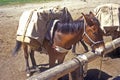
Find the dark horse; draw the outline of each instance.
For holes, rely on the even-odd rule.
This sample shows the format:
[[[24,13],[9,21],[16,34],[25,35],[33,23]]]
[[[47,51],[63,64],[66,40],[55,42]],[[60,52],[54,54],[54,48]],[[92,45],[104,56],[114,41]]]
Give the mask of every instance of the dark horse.
[[[53,32],[53,36],[51,40],[49,40],[45,37],[44,41],[43,42],[43,46],[46,50],[49,56],[49,67],[52,67],[56,65],[56,59],[58,63],[59,64],[63,63],[65,57],[69,49],[70,51],[71,47],[71,46],[79,41],[83,40],[91,46],[94,51],[95,49],[101,47],[99,48],[104,49],[103,34],[102,30],[100,29],[100,25],[99,21],[95,17],[91,11],[90,13],[85,15],[82,12],[82,16],[78,19],[72,22],[66,23],[62,23],[64,22],[59,21],[55,24]],[[26,62],[26,66],[27,74],[31,75],[30,74],[30,70],[28,60],[28,52],[30,52],[30,56],[32,61],[32,65],[36,68],[36,63],[34,57],[34,51],[28,44],[17,41],[15,51],[14,49],[14,53],[15,55],[18,51],[20,47],[20,45],[22,45],[24,52],[24,54]],[[28,51],[28,48],[30,48],[30,51]]]

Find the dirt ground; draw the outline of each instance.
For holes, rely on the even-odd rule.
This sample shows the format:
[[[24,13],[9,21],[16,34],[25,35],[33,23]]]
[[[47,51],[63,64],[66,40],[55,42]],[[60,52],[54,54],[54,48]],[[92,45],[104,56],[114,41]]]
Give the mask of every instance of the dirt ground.
[[[96,6],[107,3],[116,3],[120,4],[120,1],[118,0],[85,0],[88,2],[86,2],[79,0],[65,0],[63,1],[53,2],[38,4],[39,3],[33,4],[16,5],[12,6],[1,6],[0,9],[0,80],[24,80],[27,78],[25,74],[25,66],[24,57],[21,49],[20,51],[16,57],[12,57],[11,53],[15,45],[16,32],[19,20],[19,18],[22,12],[29,9],[43,7],[50,7],[55,5],[59,5],[67,7],[72,15],[73,18],[75,19],[79,17],[81,12],[88,13],[86,12],[92,11]],[[108,60],[103,62],[102,72],[101,79],[99,80],[120,80],[120,57],[116,56],[117,57],[109,57],[109,59]],[[89,63],[88,68],[88,75],[86,80],[98,80],[96,76],[98,75],[100,64],[100,58],[99,58],[95,60],[94,61]],[[37,64],[41,66],[41,70],[42,69],[45,67],[41,64],[48,64],[48,56],[45,54],[39,54],[37,51],[35,54],[35,59],[36,57]],[[73,56],[73,54],[71,54],[71,50],[66,57],[65,60],[66,61],[70,60]],[[83,53],[84,51],[83,47],[82,47],[78,45],[77,50],[79,52]],[[108,39],[109,42],[112,39]]]

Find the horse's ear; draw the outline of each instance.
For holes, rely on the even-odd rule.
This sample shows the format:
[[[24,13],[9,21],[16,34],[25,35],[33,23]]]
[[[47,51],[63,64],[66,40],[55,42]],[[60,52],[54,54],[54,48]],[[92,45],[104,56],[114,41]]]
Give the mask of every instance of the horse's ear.
[[[85,16],[84,13],[80,13],[84,16]]]
[[[85,16],[85,14],[83,13],[81,13],[84,18]]]
[[[84,13],[81,13],[82,15],[85,19],[86,21],[86,17]]]
[[[84,13],[80,13],[83,15],[84,19],[85,20],[87,25],[92,26],[93,24],[93,22],[89,19],[91,18],[86,17]],[[90,14],[92,14],[91,12]]]
[[[93,12],[91,11],[90,10],[89,15],[94,16],[95,16]]]

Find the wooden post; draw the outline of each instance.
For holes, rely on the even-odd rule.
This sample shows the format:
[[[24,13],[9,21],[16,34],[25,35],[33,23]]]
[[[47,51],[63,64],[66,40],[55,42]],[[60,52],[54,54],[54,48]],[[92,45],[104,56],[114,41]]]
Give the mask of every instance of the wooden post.
[[[99,53],[87,52],[87,53],[80,55],[70,61],[65,62],[52,68],[41,73],[33,76],[27,79],[28,80],[56,80],[61,77],[69,73],[74,71],[75,70],[80,67],[80,65],[84,64],[86,61],[88,62],[92,61],[96,58],[100,56],[98,55],[102,55]],[[118,38],[114,40],[113,41],[108,43],[105,45],[105,49],[104,54],[106,54],[119,47],[120,47],[120,38]]]
[[[120,38],[118,38],[110,42],[107,42],[105,45],[105,50],[103,54],[106,54],[114,50],[119,47],[120,47]]]
[[[120,31],[120,8],[118,8],[118,12],[119,10],[118,15],[119,23],[119,27],[118,31]]]

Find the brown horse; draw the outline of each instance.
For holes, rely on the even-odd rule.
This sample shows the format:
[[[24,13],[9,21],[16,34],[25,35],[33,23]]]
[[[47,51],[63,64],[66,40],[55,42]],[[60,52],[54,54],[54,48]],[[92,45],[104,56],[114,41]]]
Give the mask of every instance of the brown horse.
[[[100,25],[99,21],[95,17],[91,11],[89,14],[85,15],[82,13],[83,16],[79,19],[76,20],[72,22],[62,23],[64,22],[58,21],[55,25],[53,31],[53,37],[49,40],[46,36],[43,42],[42,48],[43,46],[46,50],[49,56],[49,67],[52,67],[56,65],[56,60],[58,61],[58,65],[59,64],[63,63],[65,57],[69,49],[70,51],[71,47],[71,46],[79,41],[83,40],[91,46],[94,51],[95,49],[100,47],[103,51],[104,47],[103,37],[103,33],[101,29],[100,30]],[[36,63],[34,57],[34,51],[28,44],[17,41],[15,49],[13,53],[16,54],[21,46],[19,45],[22,45],[24,52],[24,54],[26,62],[26,68],[28,76],[30,75],[30,71],[28,59],[28,52],[31,52],[30,53],[30,56],[32,61],[33,67],[37,68],[38,69],[36,66]],[[49,35],[50,31],[49,29],[48,32],[46,34],[48,33]],[[31,50],[29,51],[28,50],[28,48]]]

